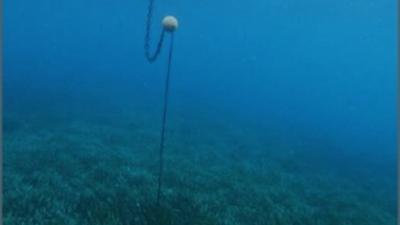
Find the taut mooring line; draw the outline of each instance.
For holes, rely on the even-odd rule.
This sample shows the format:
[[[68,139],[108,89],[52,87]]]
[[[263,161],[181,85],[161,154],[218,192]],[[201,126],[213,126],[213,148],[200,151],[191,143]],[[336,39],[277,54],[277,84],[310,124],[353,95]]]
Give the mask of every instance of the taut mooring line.
[[[163,167],[164,161],[163,156],[164,150],[165,132],[166,120],[168,108],[168,102],[169,92],[170,82],[171,66],[173,51],[174,37],[173,33],[171,33],[170,46],[168,60],[166,77],[165,77],[164,98],[164,102],[162,120],[162,124],[160,136],[161,136],[160,142],[159,153],[159,161],[160,159],[159,168],[158,190],[157,193],[157,203],[159,203],[160,199],[163,174]]]
[[[146,25],[145,42],[144,46],[146,59],[151,63],[155,62],[160,54],[162,49],[165,35],[165,33],[169,33],[171,38],[170,37],[169,56],[168,54],[167,68],[165,80],[164,92],[164,96],[162,118],[162,123],[160,133],[159,158],[159,174],[158,178],[157,199],[157,203],[159,206],[161,195],[162,189],[162,185],[164,169],[164,149],[166,122],[167,118],[168,106],[169,92],[170,86],[171,68],[173,52],[174,42],[174,32],[178,27],[178,22],[176,18],[172,16],[166,16],[162,21],[163,28],[160,34],[159,40],[157,44],[156,49],[153,54],[151,54],[150,47],[150,35],[152,22],[152,18],[154,6],[154,0],[149,0]]]

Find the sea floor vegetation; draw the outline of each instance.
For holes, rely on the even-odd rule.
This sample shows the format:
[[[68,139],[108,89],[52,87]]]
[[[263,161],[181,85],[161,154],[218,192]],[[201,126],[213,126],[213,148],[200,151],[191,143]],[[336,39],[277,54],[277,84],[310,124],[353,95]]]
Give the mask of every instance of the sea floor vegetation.
[[[158,114],[138,113],[126,116],[105,116],[94,119],[72,118],[53,118],[47,115],[15,115],[8,113],[4,120],[4,206],[3,213],[5,225],[396,225],[396,200],[394,178],[375,175],[369,176],[367,171],[357,179],[340,171],[341,165],[330,160],[329,151],[313,151],[272,141],[265,132],[225,121],[200,116],[196,119],[178,115],[169,117],[165,155],[165,173],[161,204],[156,204],[159,128]]]

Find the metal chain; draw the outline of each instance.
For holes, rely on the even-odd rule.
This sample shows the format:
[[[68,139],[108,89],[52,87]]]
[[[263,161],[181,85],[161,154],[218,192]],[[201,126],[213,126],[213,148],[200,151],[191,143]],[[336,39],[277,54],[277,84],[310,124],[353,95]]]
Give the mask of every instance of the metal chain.
[[[149,0],[149,2],[147,14],[146,28],[145,39],[145,44],[144,46],[146,59],[151,63],[155,61],[157,61],[156,60],[160,54],[162,47],[165,34],[165,32],[163,28],[161,32],[158,43],[157,42],[156,48],[153,54],[151,54],[150,45],[151,40],[150,35],[151,31],[152,21],[154,6],[154,1],[156,0]]]

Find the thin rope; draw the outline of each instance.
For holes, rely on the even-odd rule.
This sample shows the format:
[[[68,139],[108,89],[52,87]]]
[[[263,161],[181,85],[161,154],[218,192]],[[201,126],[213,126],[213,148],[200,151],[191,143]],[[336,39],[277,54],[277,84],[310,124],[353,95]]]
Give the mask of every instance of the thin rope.
[[[171,66],[173,51],[174,40],[174,36],[172,32],[171,35],[169,53],[167,67],[167,71],[165,79],[164,96],[164,102],[162,120],[162,124],[160,137],[159,158],[159,176],[158,183],[157,200],[157,204],[159,204],[161,196],[161,190],[163,177],[164,157],[163,158],[164,152],[165,132],[167,115],[168,107],[168,102],[169,92],[170,82]]]
[[[162,123],[160,133],[159,158],[159,174],[158,178],[157,199],[157,205],[159,205],[162,193],[162,187],[164,171],[164,158],[165,134],[167,117],[169,92],[171,71],[171,65],[173,53],[174,39],[173,31],[169,34],[171,35],[167,65],[166,77],[165,78],[164,97],[162,117]],[[144,46],[146,59],[151,63],[155,62],[159,56],[163,47],[164,38],[166,33],[165,29],[162,29],[156,48],[153,54],[151,53],[150,46],[151,39],[150,37],[152,21],[154,6],[154,0],[149,0],[146,25],[145,42]]]

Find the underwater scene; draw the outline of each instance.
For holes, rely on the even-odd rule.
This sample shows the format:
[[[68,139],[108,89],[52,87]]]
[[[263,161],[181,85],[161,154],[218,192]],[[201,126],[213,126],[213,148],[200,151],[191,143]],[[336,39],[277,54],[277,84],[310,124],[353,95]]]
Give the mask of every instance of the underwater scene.
[[[396,0],[391,0],[278,0],[204,0],[198,1],[176,0],[35,0],[4,0],[3,153],[3,219],[5,225],[395,225],[397,218],[397,144],[396,117],[397,110]]]

